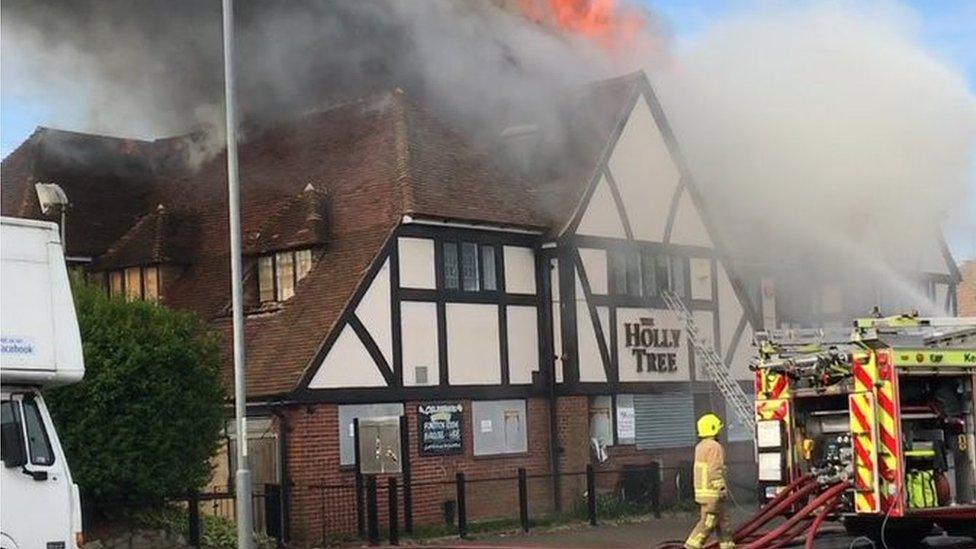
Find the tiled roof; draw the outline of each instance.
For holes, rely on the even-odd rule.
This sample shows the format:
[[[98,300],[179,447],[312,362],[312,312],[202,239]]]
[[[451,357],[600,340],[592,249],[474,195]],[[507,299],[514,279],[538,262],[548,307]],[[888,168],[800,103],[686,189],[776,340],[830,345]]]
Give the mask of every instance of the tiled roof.
[[[255,255],[277,250],[314,247],[324,244],[327,238],[327,221],[325,215],[325,194],[317,189],[310,183],[301,192],[282,203],[280,207],[259,230],[245,235],[245,253]]]
[[[17,149],[3,160],[0,182],[2,215],[37,218],[43,217],[34,190],[34,183],[57,183],[64,189],[71,203],[67,212],[66,235],[68,255],[90,257],[102,254],[149,208],[148,197],[152,192],[151,143],[141,141],[89,135],[40,127]]]
[[[574,138],[567,152],[573,160],[552,182],[542,183],[499,164],[488,149],[479,148],[397,90],[315,112],[247,136],[239,146],[242,228],[248,253],[314,245],[316,252],[312,270],[298,285],[294,296],[276,309],[247,316],[248,394],[252,397],[274,397],[293,389],[339,318],[404,215],[552,231],[558,231],[574,211],[605,141],[616,124],[602,121],[604,115],[618,118],[635,85],[632,77],[595,87],[592,92],[599,100],[572,124],[587,135]],[[221,152],[192,171],[171,169],[189,137],[150,142],[125,140],[41,129],[2,163],[3,214],[39,217],[31,183],[39,181],[59,183],[74,203],[69,215],[68,252],[96,256],[95,268],[147,262],[182,263],[182,270],[164,289],[166,305],[194,311],[213,322],[222,333],[225,371],[230,372],[229,258],[225,155]],[[74,143],[87,153],[76,157],[50,154],[51,144]],[[245,263],[245,280],[254,282],[254,260]]]
[[[138,265],[161,264],[187,264],[193,262],[196,253],[195,244],[198,229],[195,217],[179,213],[171,213],[161,203],[151,212],[143,216],[103,254],[96,258],[92,265],[94,269],[101,270]]]

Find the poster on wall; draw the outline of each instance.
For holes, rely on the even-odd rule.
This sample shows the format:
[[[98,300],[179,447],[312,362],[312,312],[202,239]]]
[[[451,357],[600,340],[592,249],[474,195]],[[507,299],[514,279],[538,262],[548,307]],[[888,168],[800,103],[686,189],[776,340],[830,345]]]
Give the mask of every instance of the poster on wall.
[[[626,407],[618,405],[616,418],[617,424],[617,434],[618,440],[632,440],[636,437],[635,410],[633,406]]]
[[[462,419],[463,407],[461,403],[431,403],[418,405],[419,422],[420,454],[425,455],[444,455],[461,453],[463,449],[462,440]]]
[[[620,381],[689,381],[690,377],[688,341],[683,323],[668,310],[633,308],[617,308],[617,339]]]

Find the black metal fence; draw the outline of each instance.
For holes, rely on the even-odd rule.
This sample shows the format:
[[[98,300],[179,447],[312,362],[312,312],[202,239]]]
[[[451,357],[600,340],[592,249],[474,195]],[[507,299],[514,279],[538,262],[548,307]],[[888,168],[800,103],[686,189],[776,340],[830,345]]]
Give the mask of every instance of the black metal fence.
[[[256,533],[263,539],[261,546],[327,546],[360,539],[376,545],[383,539],[396,546],[403,537],[452,536],[464,537],[489,530],[525,530],[559,522],[584,521],[594,525],[603,520],[629,515],[648,514],[659,517],[664,509],[691,509],[693,496],[691,463],[666,467],[653,463],[612,469],[590,466],[578,471],[533,474],[522,468],[501,470],[498,475],[483,476],[461,471],[436,479],[412,480],[401,475],[355,475],[354,482],[287,486],[265,485],[255,492],[253,501]],[[208,519],[216,517],[232,522],[234,518],[234,494],[230,492],[210,492],[168,499],[161,504],[184,511],[179,528],[189,546],[202,546],[207,538]],[[748,498],[754,488],[744,485],[738,492]],[[146,502],[158,506],[162,502]]]
[[[376,545],[384,539],[395,546],[405,536],[455,535],[461,537],[488,530],[528,530],[560,521],[586,521],[594,525],[602,520],[626,515],[649,514],[659,517],[666,508],[686,508],[692,499],[691,467],[665,467],[653,464],[605,470],[588,465],[584,471],[533,474],[521,468],[495,476],[478,476],[458,471],[445,479],[407,481],[399,475],[357,475],[355,483],[293,486],[290,493],[295,544],[323,546],[359,538]]]

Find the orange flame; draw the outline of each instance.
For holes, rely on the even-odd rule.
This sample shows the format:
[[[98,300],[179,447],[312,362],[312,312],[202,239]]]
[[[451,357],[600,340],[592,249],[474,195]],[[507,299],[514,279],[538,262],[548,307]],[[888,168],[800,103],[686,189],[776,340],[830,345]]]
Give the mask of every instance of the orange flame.
[[[639,41],[641,33],[648,27],[647,17],[642,11],[631,6],[622,5],[616,0],[518,0],[523,16],[538,23],[551,25],[561,30],[580,35],[593,40],[608,50],[615,51],[635,45]]]

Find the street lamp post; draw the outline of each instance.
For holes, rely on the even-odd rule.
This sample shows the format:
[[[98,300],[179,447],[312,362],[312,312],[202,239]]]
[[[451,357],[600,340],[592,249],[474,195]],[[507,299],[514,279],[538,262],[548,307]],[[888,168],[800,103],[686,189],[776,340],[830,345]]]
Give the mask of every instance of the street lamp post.
[[[234,52],[234,33],[233,0],[222,0],[224,82],[225,86],[225,105],[229,220],[233,323],[234,374],[234,394],[237,446],[237,465],[235,478],[236,492],[237,544],[239,549],[251,549],[253,536],[252,505],[252,481],[248,462],[246,416],[246,359],[244,341],[240,209],[238,169]]]

